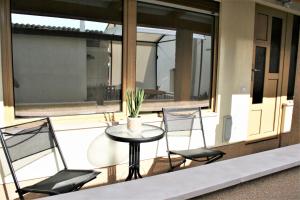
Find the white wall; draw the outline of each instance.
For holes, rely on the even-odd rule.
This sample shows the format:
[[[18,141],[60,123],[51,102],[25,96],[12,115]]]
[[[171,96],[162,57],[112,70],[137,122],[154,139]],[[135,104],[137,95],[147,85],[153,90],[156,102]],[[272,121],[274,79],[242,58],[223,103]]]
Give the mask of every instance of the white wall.
[[[194,39],[193,42],[193,76],[193,81],[192,79],[193,85],[193,96],[202,96],[206,95],[210,96],[211,80],[211,67],[212,69],[211,62],[211,54],[212,50],[211,45],[211,36],[205,36],[205,40],[198,39]],[[201,40],[203,43],[203,51],[202,53],[201,44]],[[200,74],[201,72],[201,83],[199,83]],[[200,67],[202,66],[202,70]],[[200,89],[199,91],[199,87],[200,85]],[[202,65],[201,64],[202,61]]]
[[[195,39],[193,41],[193,47],[192,64],[192,68],[193,66],[192,73],[192,95],[194,96],[198,96],[199,90],[199,80],[200,76],[195,75],[201,73],[201,59],[202,55],[201,48],[201,40]]]
[[[87,71],[87,86],[90,87],[95,87],[101,85],[106,85],[108,84],[109,76],[108,72],[110,60],[109,61],[109,56],[110,52],[108,50],[110,43],[110,41],[100,41],[99,43],[99,47],[87,47],[87,52],[85,52],[89,55],[87,59],[86,69]]]
[[[96,46],[88,47],[86,48],[87,52],[86,51],[87,57],[86,69],[87,77],[87,89],[86,87],[87,93],[87,101],[97,101],[98,105],[100,104],[103,105],[106,91],[106,86],[109,85],[109,77],[110,53],[109,51],[110,41],[97,41],[96,39],[95,44],[99,43],[99,46],[94,45]]]
[[[201,52],[201,40],[194,39],[193,48],[193,59],[192,63],[193,67],[193,80],[192,80],[194,84],[193,93],[196,97],[198,95],[199,85],[200,63],[202,58],[202,74],[200,88],[201,86],[200,93],[201,95],[210,93],[210,87],[211,81],[210,77],[211,71],[211,37],[207,36],[205,40],[203,40],[203,52]],[[161,91],[174,92],[174,81],[172,78],[174,72],[175,66],[175,61],[176,41],[165,42],[159,43],[158,48],[158,59],[157,63],[158,67],[158,72],[157,76],[158,80],[158,85]],[[160,41],[164,41],[176,39],[176,36],[166,36]]]
[[[113,41],[112,46],[112,85],[116,86],[120,89],[121,89],[122,77],[122,44],[121,42]]]
[[[172,78],[172,70],[175,69],[175,57],[176,45],[176,41],[171,41],[167,42],[159,43],[157,51],[159,52],[157,54],[158,56],[157,64],[158,70],[157,78],[158,82],[159,90],[173,93],[174,91],[174,81]],[[177,39],[176,38],[175,36],[165,36],[162,41]]]
[[[60,145],[67,164],[70,169],[86,169],[99,168],[124,163],[128,163],[129,153],[129,147],[128,143],[117,142],[113,141],[106,136],[104,131],[107,126],[107,123],[102,123],[97,120],[84,121],[80,120],[65,120],[64,123],[55,123],[57,120],[52,120],[57,138]],[[24,163],[20,163],[17,172],[19,180],[26,180],[48,176],[56,172],[58,168],[56,162],[58,157],[51,153],[49,153],[45,156],[35,158]],[[141,143],[141,160],[149,159],[161,156],[167,156],[166,151],[166,141],[164,137],[160,140],[155,142],[145,143]],[[215,136],[215,130],[217,118],[216,114],[211,113],[209,114],[205,114],[203,120],[207,145],[210,146],[214,146]],[[171,142],[173,149],[184,149],[188,147],[189,137],[182,137],[175,139]],[[12,178],[9,174],[9,169],[3,156],[4,156],[0,150],[0,162],[3,167],[3,174],[5,174],[5,182],[7,183],[12,182]],[[201,147],[201,132],[194,131],[192,135],[192,143],[190,144],[190,148]],[[143,122],[161,127],[161,122],[162,118],[156,117],[152,117],[142,116]]]
[[[156,48],[155,44],[144,43],[142,42],[138,42],[137,44],[137,48],[136,53],[137,51],[136,60],[136,86],[140,88],[147,89],[155,89],[156,87]]]
[[[203,51],[202,70],[201,85],[200,87],[201,95],[204,95],[206,92],[209,96],[210,92],[211,84],[211,80],[210,76],[212,67],[211,65],[212,53],[212,44],[211,37],[207,35],[203,41]]]
[[[232,123],[231,136],[229,142],[243,141],[247,139],[248,129],[248,120],[250,101],[251,75],[253,49],[254,33],[255,4],[254,0],[250,0],[246,1],[221,1],[220,19],[219,54],[218,78],[217,87],[217,109],[220,115],[219,122],[217,129],[217,137],[216,144],[221,144],[227,142],[222,140],[223,122],[223,118],[229,114],[232,118]]]
[[[72,102],[85,101],[87,96],[86,53],[86,39],[64,37],[44,36],[33,35],[13,34],[13,64],[15,73],[15,79],[19,84],[21,88],[15,88],[15,97],[16,103],[38,103],[61,102]]]

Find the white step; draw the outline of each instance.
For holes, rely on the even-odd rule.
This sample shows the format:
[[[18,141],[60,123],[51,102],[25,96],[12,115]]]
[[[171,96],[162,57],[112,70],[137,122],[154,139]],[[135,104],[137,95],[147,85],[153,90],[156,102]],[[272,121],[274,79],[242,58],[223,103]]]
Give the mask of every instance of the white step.
[[[42,198],[45,200],[88,200],[111,199],[131,199],[147,199],[151,200],[168,199],[186,199],[196,197],[211,192],[241,183],[280,171],[300,165],[300,144],[290,146],[249,155],[232,159],[226,160],[205,165],[173,172],[140,179],[132,181],[119,183],[65,194]]]

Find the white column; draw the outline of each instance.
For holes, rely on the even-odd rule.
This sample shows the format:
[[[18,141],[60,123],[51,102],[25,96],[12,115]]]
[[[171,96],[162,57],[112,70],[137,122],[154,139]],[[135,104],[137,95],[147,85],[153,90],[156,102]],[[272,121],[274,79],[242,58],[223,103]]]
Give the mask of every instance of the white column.
[[[219,43],[219,58],[217,92],[217,111],[219,114],[219,123],[217,127],[216,146],[228,142],[235,142],[244,140],[247,138],[248,126],[248,120],[250,101],[251,73],[253,49],[254,31],[255,9],[255,4],[254,0],[241,1],[231,0],[226,0],[220,2],[220,22],[219,26],[220,30]],[[228,115],[232,116],[232,122],[231,137],[229,141],[223,141],[223,121],[225,116]]]

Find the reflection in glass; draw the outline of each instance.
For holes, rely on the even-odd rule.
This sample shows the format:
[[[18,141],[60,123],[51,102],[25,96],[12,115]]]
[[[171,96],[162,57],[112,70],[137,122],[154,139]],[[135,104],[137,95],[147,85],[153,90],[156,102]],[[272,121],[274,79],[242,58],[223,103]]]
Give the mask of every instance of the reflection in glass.
[[[12,34],[13,56],[14,84],[16,115],[21,116],[38,116],[79,114],[103,112],[112,112],[121,110],[121,92],[122,28],[122,19],[119,12],[122,8],[122,0],[101,1],[93,3],[92,2],[64,1],[51,1],[52,4],[67,4],[62,9],[52,10],[48,7],[43,7],[43,4],[37,4],[32,11],[27,11],[28,14],[21,14],[26,11],[20,11],[22,4],[18,4],[19,1],[15,0],[12,4]],[[75,13],[70,16],[71,11],[80,5],[80,12]],[[106,10],[109,6],[112,10],[109,12],[99,12],[102,10]],[[95,19],[91,18],[95,13],[92,12],[96,12]],[[51,12],[51,17],[46,15]]]
[[[198,13],[183,10],[144,3],[138,3],[137,34],[136,79],[136,87],[145,89],[146,102],[161,101],[178,101],[205,100],[207,107],[211,94],[212,57],[213,37],[213,29],[214,17]]]
[[[253,69],[254,76],[254,80],[252,98],[253,96],[252,103],[255,104],[262,103],[263,101],[264,83],[264,76],[265,70],[266,48],[264,47],[258,47],[257,45],[256,49],[255,58],[255,69]]]
[[[270,59],[270,63],[269,72],[272,73],[279,73],[280,59],[281,44],[282,26],[282,19],[275,17],[273,17],[272,19],[272,23],[271,42],[271,46]]]

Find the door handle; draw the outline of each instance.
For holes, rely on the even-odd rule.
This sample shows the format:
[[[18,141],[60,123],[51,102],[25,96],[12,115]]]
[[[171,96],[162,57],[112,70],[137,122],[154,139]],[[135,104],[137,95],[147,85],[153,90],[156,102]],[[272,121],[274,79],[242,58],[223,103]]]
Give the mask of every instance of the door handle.
[[[252,68],[251,78],[251,82],[254,78],[254,74],[257,72],[261,72],[261,70],[260,69]]]
[[[258,69],[254,68],[253,70],[252,68],[252,72],[260,72],[262,70]]]

